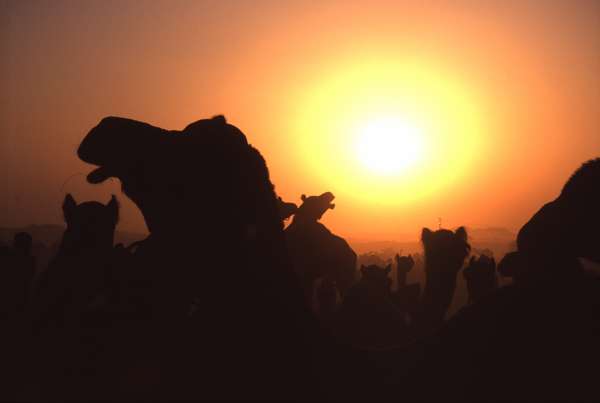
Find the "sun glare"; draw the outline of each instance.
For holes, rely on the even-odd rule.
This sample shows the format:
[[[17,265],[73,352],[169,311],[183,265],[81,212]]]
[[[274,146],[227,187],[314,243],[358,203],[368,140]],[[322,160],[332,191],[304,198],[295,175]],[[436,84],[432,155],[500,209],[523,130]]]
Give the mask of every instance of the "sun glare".
[[[459,183],[465,183],[481,155],[485,152],[482,103],[476,96],[475,91],[440,65],[424,60],[374,58],[351,62],[339,60],[321,71],[309,82],[299,82],[291,115],[295,116],[288,129],[295,140],[296,166],[301,167],[309,185],[317,192],[332,191],[338,196],[361,203],[394,206],[418,202],[454,188]]]
[[[358,159],[366,168],[377,174],[386,175],[398,175],[406,168],[415,164],[420,160],[423,149],[423,136],[418,127],[401,118],[387,117],[367,121],[358,131],[356,149]]]

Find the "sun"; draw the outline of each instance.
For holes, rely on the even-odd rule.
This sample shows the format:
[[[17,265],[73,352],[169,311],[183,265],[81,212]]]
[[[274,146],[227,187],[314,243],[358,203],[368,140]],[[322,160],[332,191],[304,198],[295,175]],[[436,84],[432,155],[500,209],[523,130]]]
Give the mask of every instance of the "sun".
[[[285,127],[291,134],[290,148],[294,150],[294,168],[303,179],[305,188],[325,189],[357,205],[400,207],[433,200],[469,182],[486,152],[486,114],[479,93],[467,84],[464,77],[437,61],[399,56],[398,57],[374,56],[335,61],[306,81],[299,81],[289,97],[294,100],[287,115],[292,117]]]
[[[357,158],[364,167],[375,174],[388,176],[401,174],[407,168],[416,164],[421,160],[423,151],[423,134],[419,127],[403,118],[397,117],[382,117],[369,120],[358,128],[355,145]]]

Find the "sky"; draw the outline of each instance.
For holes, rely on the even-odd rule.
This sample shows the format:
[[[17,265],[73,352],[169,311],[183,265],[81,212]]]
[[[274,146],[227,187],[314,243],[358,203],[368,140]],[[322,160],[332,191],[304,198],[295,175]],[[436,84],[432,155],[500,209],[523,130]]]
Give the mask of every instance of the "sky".
[[[416,240],[422,227],[480,227],[502,227],[517,231],[543,203],[556,197],[565,181],[581,163],[600,154],[600,2],[592,0],[566,1],[322,1],[4,1],[0,3],[0,89],[0,227],[62,222],[61,203],[67,191],[77,199],[107,201],[114,192],[122,203],[120,230],[146,231],[140,212],[121,192],[117,179],[96,186],[85,183],[85,175],[94,168],[79,161],[75,150],[85,134],[105,116],[122,116],[140,120],[168,129],[180,129],[198,119],[224,114],[229,122],[240,128],[265,157],[278,195],[298,203],[302,194],[335,193],[336,208],[325,215],[323,221],[336,234],[359,240]],[[389,131],[396,141],[391,143],[380,135]]]

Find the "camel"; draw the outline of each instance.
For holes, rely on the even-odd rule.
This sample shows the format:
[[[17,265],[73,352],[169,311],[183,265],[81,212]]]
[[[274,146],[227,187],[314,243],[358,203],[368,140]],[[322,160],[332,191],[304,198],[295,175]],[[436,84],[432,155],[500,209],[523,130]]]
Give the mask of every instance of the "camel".
[[[410,372],[415,378],[402,378],[402,386],[414,379],[415,389],[423,400],[462,400],[479,401],[488,399],[511,400],[517,397],[522,400],[598,400],[600,395],[595,385],[595,372],[588,369],[594,367],[600,358],[600,351],[597,342],[600,336],[599,310],[600,280],[583,274],[578,258],[600,261],[600,237],[597,230],[600,216],[600,158],[585,163],[571,176],[556,199],[544,205],[520,230],[517,239],[518,250],[510,253],[499,264],[500,274],[513,277],[513,284],[505,286],[461,309],[422,349],[427,352],[415,359],[418,364]],[[422,389],[435,378],[436,389]],[[502,380],[502,388],[497,387],[498,380]]]
[[[136,254],[150,275],[148,287],[155,302],[156,311],[182,314],[189,311],[190,304],[202,294],[207,298],[218,297],[220,291],[207,281],[210,274],[216,283],[230,283],[229,278],[238,278],[241,289],[249,290],[271,276],[277,277],[288,287],[293,287],[294,279],[285,251],[285,242],[273,186],[270,181],[265,161],[257,150],[249,144],[245,136],[238,128],[227,123],[223,115],[194,122],[181,131],[163,129],[125,118],[109,117],[102,120],[82,141],[78,153],[82,160],[100,166],[88,175],[88,182],[98,183],[112,176],[121,180],[123,192],[140,208],[150,232],[149,238],[137,246]],[[218,267],[226,257],[229,262],[226,268],[209,272],[199,269],[200,253],[207,266]],[[293,292],[283,295],[274,289],[269,289],[284,300],[293,301]],[[253,271],[240,269],[251,266]]]
[[[405,256],[401,256],[397,253],[394,258],[396,265],[398,288],[403,288],[407,286],[407,278],[408,274],[413,268],[415,264],[413,257],[411,255]]]
[[[421,238],[424,248],[426,281],[421,301],[422,307],[418,320],[421,326],[428,331],[436,329],[443,323],[445,315],[452,301],[456,285],[456,277],[470,251],[470,246],[467,240],[467,233],[464,227],[459,227],[455,232],[445,229],[440,229],[434,232],[427,228],[423,228]]]
[[[332,193],[327,192],[317,196],[301,196],[302,203],[295,212],[291,224],[286,228],[285,232],[287,243],[293,262],[296,271],[302,280],[307,300],[312,302],[315,281],[320,278],[325,277],[335,282],[342,297],[353,283],[356,269],[356,254],[344,239],[334,234],[319,221],[325,212],[336,207],[332,202],[335,197]]]
[[[393,296],[391,288],[392,280],[389,276],[391,269],[391,264],[384,267],[373,265],[360,267],[361,279],[348,290],[340,308],[337,320],[337,335],[340,339],[360,347],[370,348],[377,347],[389,347],[402,345],[408,336],[406,323],[402,314],[393,301]]]
[[[396,265],[397,281],[397,289],[393,296],[394,302],[403,313],[407,320],[412,322],[416,312],[418,310],[421,288],[419,283],[407,284],[407,278],[408,274],[413,268],[415,264],[415,261],[412,255],[404,256],[397,254],[394,257]]]
[[[498,280],[496,274],[496,264],[494,258],[485,255],[481,255],[477,258],[472,256],[467,266],[463,271],[463,275],[466,281],[467,286],[469,303],[474,303],[492,293],[498,288]]]
[[[586,258],[596,262],[600,262],[600,255],[599,238],[596,229],[600,223],[600,211],[597,207],[600,200],[600,191],[598,185],[600,181],[600,157],[586,162],[571,175],[556,199],[544,205],[520,230],[517,237],[518,252],[527,255],[529,260],[534,258],[540,261],[539,268],[546,275],[550,275],[555,270],[560,277],[566,275],[575,274],[573,270],[578,270],[576,265],[571,262],[573,258]],[[530,262],[528,269],[536,275],[537,271]]]
[[[47,267],[38,285],[37,294],[33,302],[36,311],[44,316],[50,315],[51,320],[81,320],[80,316],[95,304],[101,304],[111,291],[115,284],[115,266],[113,245],[115,228],[119,217],[119,208],[117,200],[114,195],[106,205],[96,201],[77,203],[71,194],[66,194],[63,204],[63,210],[66,228],[57,254]]]
[[[134,253],[135,264],[146,285],[144,299],[149,307],[150,338],[137,359],[145,360],[151,348],[155,366],[161,374],[161,385],[168,397],[225,398],[284,399],[293,391],[303,390],[309,393],[308,381],[313,357],[309,344],[317,339],[318,326],[306,304],[286,249],[282,220],[266,163],[258,150],[252,146],[242,132],[221,115],[208,119],[200,119],[181,130],[167,130],[134,120],[116,117],[106,117],[86,135],[78,149],[79,159],[97,166],[87,177],[90,183],[99,183],[110,177],[119,178],[123,191],[141,210],[151,235],[138,245]],[[187,368],[198,364],[204,365],[205,382],[200,386]],[[232,377],[240,382],[235,389],[225,385]],[[149,387],[140,387],[133,395],[143,397]]]

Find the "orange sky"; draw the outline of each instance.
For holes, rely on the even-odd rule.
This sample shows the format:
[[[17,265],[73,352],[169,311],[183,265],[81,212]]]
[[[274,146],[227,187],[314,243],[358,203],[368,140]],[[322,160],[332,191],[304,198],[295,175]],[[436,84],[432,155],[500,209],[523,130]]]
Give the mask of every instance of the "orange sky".
[[[235,1],[145,2],[124,1],[4,2],[0,5],[0,160],[2,199],[0,203],[0,226],[60,222],[63,193],[72,192],[76,199],[107,199],[115,192],[124,206],[120,229],[142,231],[145,224],[133,205],[121,195],[116,180],[95,187],[83,181],[90,168],[76,159],[75,149],[86,132],[106,115],[119,115],[178,130],[192,121],[223,112],[265,156],[277,191],[284,199],[298,201],[300,195],[334,191],[337,207],[323,218],[334,232],[355,239],[416,239],[422,226],[435,227],[440,216],[445,226],[501,226],[516,230],[544,202],[556,196],[565,180],[582,161],[600,155],[600,1],[474,1],[340,2]],[[382,179],[343,159],[348,156],[340,151],[351,142],[352,125],[377,113],[380,108],[383,115],[395,112],[420,115],[423,124],[437,127],[434,146],[424,149],[424,163],[398,177]]]

